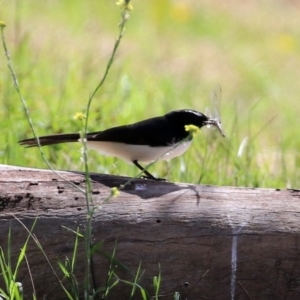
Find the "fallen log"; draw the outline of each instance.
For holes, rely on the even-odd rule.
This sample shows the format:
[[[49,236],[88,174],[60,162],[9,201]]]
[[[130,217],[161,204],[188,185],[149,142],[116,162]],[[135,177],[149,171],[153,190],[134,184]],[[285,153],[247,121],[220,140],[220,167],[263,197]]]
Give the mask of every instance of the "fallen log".
[[[92,226],[93,242],[104,241],[100,252],[93,255],[93,264],[97,288],[105,285],[110,262],[103,253],[111,254],[116,246],[116,258],[126,268],[119,265],[116,272],[120,278],[132,281],[140,263],[144,273],[139,283],[153,296],[152,278],[159,274],[159,263],[162,280],[159,294],[165,299],[173,299],[174,292],[179,292],[182,299],[300,299],[300,190],[265,189],[226,187],[152,181],[143,179],[137,179],[126,185],[117,197],[106,200],[111,193],[111,188],[126,184],[129,178],[109,175],[90,174],[93,184],[92,194],[94,211]],[[0,170],[0,246],[6,250],[9,229],[11,229],[11,251],[12,259],[16,258],[28,235],[23,225],[30,228],[37,217],[37,222],[33,232],[45,251],[49,260],[63,280],[56,261],[72,257],[75,235],[68,229],[84,231],[87,217],[85,195],[75,187],[85,188],[84,174],[77,172],[58,172],[59,176],[51,171],[7,166],[1,165]],[[29,267],[24,263],[19,271],[17,280],[22,283],[25,299],[32,299],[33,288],[29,275],[29,268],[38,299],[67,299],[58,281],[42,253],[31,239],[26,252]],[[82,289],[85,268],[83,240],[79,246],[75,273]],[[125,284],[120,284],[112,290],[107,299],[129,299],[131,287]],[[142,299],[138,291],[135,299]]]

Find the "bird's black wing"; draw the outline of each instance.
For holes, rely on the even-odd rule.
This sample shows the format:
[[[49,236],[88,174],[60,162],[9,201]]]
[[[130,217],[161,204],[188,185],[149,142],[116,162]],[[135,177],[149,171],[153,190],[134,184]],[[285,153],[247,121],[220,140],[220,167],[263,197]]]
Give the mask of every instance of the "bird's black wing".
[[[167,120],[164,116],[148,119],[143,121],[128,125],[120,126],[108,129],[104,131],[91,133],[88,134],[87,139],[91,141],[103,141],[116,142],[135,145],[147,145],[155,147],[156,146],[168,146],[178,142],[186,137],[184,136],[180,137],[177,139],[174,137],[178,136],[178,131]]]

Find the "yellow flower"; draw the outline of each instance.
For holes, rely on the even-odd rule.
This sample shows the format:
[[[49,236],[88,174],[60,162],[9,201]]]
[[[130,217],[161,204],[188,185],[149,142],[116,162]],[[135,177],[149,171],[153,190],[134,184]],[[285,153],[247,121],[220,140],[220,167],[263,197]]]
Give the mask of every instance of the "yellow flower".
[[[81,121],[85,119],[86,118],[85,114],[82,113],[82,112],[78,112],[74,115],[73,119],[76,120],[80,120]]]
[[[3,21],[0,21],[0,28],[4,28],[6,25]]]
[[[176,3],[172,6],[171,11],[172,17],[179,23],[185,23],[189,21],[191,19],[192,11],[190,7],[187,3],[183,3],[178,2],[180,3]]]
[[[200,132],[200,128],[194,125],[185,125],[185,130],[189,132],[192,137],[194,137]]]
[[[284,53],[291,53],[296,51],[297,49],[297,40],[294,35],[282,34],[277,37],[277,46],[278,50]]]
[[[119,196],[120,192],[118,188],[117,187],[113,187],[112,189],[111,187],[111,196],[115,197]]]
[[[116,5],[122,7],[124,9],[130,10],[129,11],[133,9],[133,7],[130,0],[118,0],[116,3]]]

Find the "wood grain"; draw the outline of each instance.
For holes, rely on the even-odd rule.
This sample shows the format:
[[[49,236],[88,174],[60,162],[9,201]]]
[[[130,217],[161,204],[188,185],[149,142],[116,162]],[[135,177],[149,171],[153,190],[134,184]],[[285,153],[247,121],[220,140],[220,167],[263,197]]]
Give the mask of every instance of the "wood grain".
[[[161,296],[165,299],[172,299],[175,291],[180,292],[183,299],[233,299],[230,294],[235,293],[234,299],[300,299],[300,191],[209,186],[177,183],[159,182],[141,179],[135,180],[124,188],[118,197],[107,200],[112,188],[126,183],[129,178],[91,173],[93,184],[93,204],[95,209],[92,229],[94,242],[103,241],[102,253],[94,254],[94,265],[97,287],[104,286],[108,270],[109,262],[103,253],[111,254],[116,244],[116,257],[126,268],[118,267],[117,272],[121,279],[133,280],[140,261],[145,272],[140,284],[148,290],[150,295],[154,294],[151,285],[153,276],[158,275],[158,263],[160,264],[162,276]],[[12,230],[12,253],[15,258],[28,235],[21,222],[29,228],[37,217],[37,224],[34,230],[34,234],[42,245],[50,261],[57,271],[57,260],[63,260],[67,257],[71,258],[75,236],[63,226],[76,230],[78,226],[83,233],[85,227],[87,214],[84,194],[72,185],[68,181],[83,189],[85,185],[84,175],[77,172],[58,172],[64,179],[50,171],[7,166],[1,165],[0,170],[0,246],[6,250],[8,230]],[[49,299],[67,299],[41,252],[31,239],[27,252],[27,256],[38,297]],[[31,299],[32,289],[26,265],[23,264],[18,278],[23,284],[26,299]],[[81,241],[76,266],[76,274],[81,287],[85,269],[83,240]],[[110,295],[107,299],[129,299],[128,294],[132,288],[121,283]],[[136,299],[141,299],[138,293]]]

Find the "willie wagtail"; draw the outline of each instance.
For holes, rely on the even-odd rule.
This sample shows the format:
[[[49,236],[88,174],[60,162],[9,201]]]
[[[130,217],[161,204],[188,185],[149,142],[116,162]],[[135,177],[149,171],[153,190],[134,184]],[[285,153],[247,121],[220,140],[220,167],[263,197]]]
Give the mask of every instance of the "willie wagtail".
[[[216,126],[224,137],[225,136],[221,128],[220,120],[208,117],[200,112],[188,109],[183,109],[169,112],[163,116],[148,119],[132,124],[115,127],[102,131],[87,133],[86,138],[87,147],[96,150],[105,155],[117,157],[133,163],[145,174],[147,178],[156,179],[155,177],[141,166],[138,162],[151,162],[160,159],[168,160],[183,154],[187,150],[191,143],[192,135],[185,129],[185,125],[193,125],[199,128],[208,125]],[[57,134],[39,137],[39,141],[41,146],[81,141],[79,133],[70,133],[68,134]],[[34,147],[38,146],[38,141],[34,138],[19,141],[20,144],[29,147]]]

